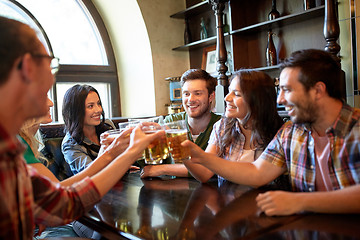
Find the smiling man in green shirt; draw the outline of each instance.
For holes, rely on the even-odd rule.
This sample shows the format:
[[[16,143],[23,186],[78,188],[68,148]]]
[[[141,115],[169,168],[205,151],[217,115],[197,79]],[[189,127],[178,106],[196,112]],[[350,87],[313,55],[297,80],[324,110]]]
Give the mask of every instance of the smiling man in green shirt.
[[[204,150],[206,149],[208,142],[214,124],[222,117],[212,112],[212,107],[215,100],[215,88],[217,83],[215,78],[205,71],[201,69],[190,69],[183,74],[181,78],[182,94],[182,102],[185,112],[177,113],[169,115],[165,118],[165,123],[181,120],[186,120],[188,131],[188,138]],[[187,168],[182,164],[163,164],[159,165],[149,165],[144,167],[141,172],[141,178],[165,175],[170,175],[180,177],[188,177],[189,175]]]

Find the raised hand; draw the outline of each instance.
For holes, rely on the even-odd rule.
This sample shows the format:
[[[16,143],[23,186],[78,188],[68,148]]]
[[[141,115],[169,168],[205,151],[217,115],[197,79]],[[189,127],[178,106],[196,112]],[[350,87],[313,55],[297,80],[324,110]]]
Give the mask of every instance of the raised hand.
[[[206,153],[198,146],[194,143],[188,140],[185,141],[180,144],[184,147],[188,147],[190,150],[191,160],[187,160],[185,161],[190,161],[194,163],[202,163],[206,157],[203,157],[208,153]]]
[[[114,158],[122,153],[128,148],[130,140],[130,134],[133,130],[130,128],[123,131],[116,137],[110,137],[113,135],[109,135],[105,133],[102,134],[100,138],[101,142],[101,148],[105,151],[109,152],[112,157]],[[101,154],[100,152],[99,155]]]

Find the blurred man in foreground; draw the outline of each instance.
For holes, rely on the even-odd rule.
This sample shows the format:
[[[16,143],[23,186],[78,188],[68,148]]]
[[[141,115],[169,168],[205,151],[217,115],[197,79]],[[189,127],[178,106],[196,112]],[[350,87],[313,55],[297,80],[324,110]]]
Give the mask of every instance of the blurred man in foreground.
[[[19,130],[25,121],[31,118],[44,116],[48,112],[47,101],[47,93],[54,82],[54,74],[58,68],[58,59],[48,54],[36,35],[35,31],[28,26],[20,22],[0,17],[0,95],[2,99],[0,103],[0,197],[0,239],[32,239],[35,224],[43,224],[49,226],[62,225],[70,222],[80,217],[87,211],[91,209],[95,203],[115,185],[147,146],[164,132],[145,135],[138,126],[132,133],[129,147],[123,152],[119,151],[119,138],[104,151],[105,157],[109,164],[91,177],[86,177],[82,180],[66,188],[52,182],[47,178],[42,177],[34,168],[26,165],[23,156],[25,147],[17,137]]]

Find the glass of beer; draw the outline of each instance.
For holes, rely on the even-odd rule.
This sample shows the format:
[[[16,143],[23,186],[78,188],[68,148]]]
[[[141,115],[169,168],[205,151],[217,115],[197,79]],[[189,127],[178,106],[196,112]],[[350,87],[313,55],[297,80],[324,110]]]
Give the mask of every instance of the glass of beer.
[[[126,129],[130,128],[131,126],[130,127],[130,122],[122,122],[118,124],[119,129],[114,129],[106,131],[107,134],[108,132],[108,138],[112,139],[112,140],[119,136],[123,130],[124,131]]]
[[[101,151],[102,151],[108,147],[114,140],[115,138],[119,137],[122,132],[123,131],[128,128],[130,127],[129,122],[121,122],[123,123],[119,123],[119,127],[120,128],[116,129],[109,130],[103,133],[100,138],[101,140]],[[125,136],[128,137],[129,135]]]
[[[121,132],[122,131],[131,127],[133,127],[136,125],[133,125],[133,122],[129,122],[130,121],[126,122],[122,122],[118,123],[118,128]]]
[[[186,148],[182,146],[181,145],[182,142],[188,139],[188,133],[185,120],[181,120],[179,121],[178,121],[167,123],[165,125],[166,136],[171,156],[175,164],[176,163],[183,163],[184,160],[189,160],[190,158],[190,152],[189,148]]]
[[[134,128],[139,124],[140,124],[141,121],[137,119],[128,119],[129,125],[129,127]],[[142,156],[137,159],[137,164],[138,162],[139,166],[143,167],[144,165],[144,160],[146,157],[146,155],[145,150],[142,155]]]
[[[163,136],[157,139],[150,143],[150,144],[145,150],[145,164],[162,164],[163,160],[167,158],[169,153],[167,142],[165,134]],[[142,128],[142,130],[147,134],[154,133],[157,131],[162,130],[165,128],[157,123],[149,122],[144,122]]]
[[[113,130],[109,130],[104,133],[107,133],[109,138],[114,138],[118,137],[121,133],[122,131],[119,129],[111,129]]]

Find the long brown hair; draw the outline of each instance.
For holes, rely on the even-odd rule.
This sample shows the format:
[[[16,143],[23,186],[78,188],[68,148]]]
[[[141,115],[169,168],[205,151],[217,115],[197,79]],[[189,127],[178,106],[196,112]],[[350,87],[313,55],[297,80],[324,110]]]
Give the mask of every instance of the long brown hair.
[[[283,122],[277,111],[275,83],[273,79],[265,73],[259,71],[247,69],[242,69],[233,73],[230,82],[236,78],[239,79],[240,88],[244,99],[248,107],[249,111],[242,125],[251,129],[252,131],[251,144],[257,148],[265,148],[272,139],[280,127],[282,126]],[[236,118],[225,118],[226,127],[224,136],[222,140],[223,144],[220,147],[220,155],[225,153],[226,146],[229,146],[233,139],[239,137],[235,127],[238,122]]]

